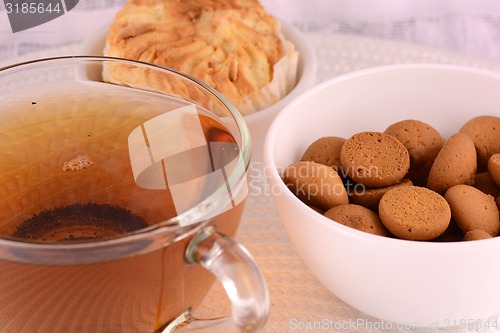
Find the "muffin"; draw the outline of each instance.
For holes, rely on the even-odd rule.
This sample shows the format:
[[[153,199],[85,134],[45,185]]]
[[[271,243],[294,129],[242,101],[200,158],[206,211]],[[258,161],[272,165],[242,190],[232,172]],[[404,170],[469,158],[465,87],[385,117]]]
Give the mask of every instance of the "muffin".
[[[241,114],[248,114],[262,109],[278,101],[295,86],[298,56],[293,44],[285,39],[281,31],[280,23],[272,16],[268,14],[257,0],[218,1],[214,0],[130,0],[116,16],[108,33],[104,55],[143,61],[167,67],[190,75],[204,82],[217,90],[235,105]],[[105,80],[116,83],[138,86],[146,84],[151,86],[151,82],[145,82],[144,76],[121,68],[107,68],[103,75]],[[156,82],[159,90],[175,93],[176,85]]]

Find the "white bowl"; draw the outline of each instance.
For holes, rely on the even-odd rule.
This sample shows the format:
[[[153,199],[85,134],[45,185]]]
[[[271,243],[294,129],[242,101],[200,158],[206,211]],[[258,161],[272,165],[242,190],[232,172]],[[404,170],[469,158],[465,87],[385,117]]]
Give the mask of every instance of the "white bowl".
[[[287,96],[276,103],[266,108],[255,113],[244,116],[244,119],[249,129],[252,139],[252,161],[258,163],[263,163],[263,147],[264,141],[269,125],[280,110],[293,99],[312,86],[315,82],[317,65],[316,56],[313,48],[304,35],[296,28],[286,22],[280,21],[282,26],[282,30],[285,37],[294,44],[299,53],[298,69],[297,74],[297,83]],[[106,38],[111,22],[96,30],[82,45],[80,52],[83,55],[103,55]]]
[[[489,240],[444,243],[407,241],[373,235],[349,228],[320,215],[305,205],[290,192],[281,180],[279,171],[299,160],[306,147],[320,137],[330,135],[346,137],[361,131],[383,131],[388,125],[403,119],[418,119],[430,124],[447,137],[453,134],[468,120],[479,115],[500,115],[500,74],[474,69],[443,65],[396,65],[365,70],[335,78],[308,91],[287,105],[274,120],[269,130],[264,147],[264,157],[271,191],[280,217],[295,248],[314,275],[334,294],[346,303],[372,316],[391,322],[433,327],[462,326],[476,320],[473,325],[485,325],[487,318],[500,314],[500,236]]]

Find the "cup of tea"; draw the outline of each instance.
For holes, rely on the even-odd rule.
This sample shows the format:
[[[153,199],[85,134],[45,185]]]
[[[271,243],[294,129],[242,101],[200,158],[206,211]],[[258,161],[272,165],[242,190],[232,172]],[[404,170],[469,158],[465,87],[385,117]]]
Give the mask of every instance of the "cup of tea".
[[[251,150],[248,131],[239,113],[223,96],[204,84],[181,73],[157,66],[128,60],[102,57],[59,57],[16,64],[0,69],[0,261],[0,332],[257,332],[265,325],[269,309],[268,291],[262,275],[249,253],[233,239],[238,227],[247,191],[247,172]],[[227,291],[232,308],[231,317],[214,319],[194,319],[190,311],[201,303],[216,278]]]

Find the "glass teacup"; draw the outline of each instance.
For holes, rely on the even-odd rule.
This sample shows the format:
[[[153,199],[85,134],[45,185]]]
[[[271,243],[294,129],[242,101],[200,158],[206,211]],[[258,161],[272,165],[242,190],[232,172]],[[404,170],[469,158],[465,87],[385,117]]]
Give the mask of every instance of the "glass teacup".
[[[0,69],[0,306],[0,330],[7,332],[169,332],[178,331],[253,332],[261,329],[267,318],[269,305],[268,292],[263,277],[248,252],[231,238],[237,231],[247,190],[247,172],[251,148],[248,131],[238,111],[213,89],[181,73],[144,63],[103,57],[62,57],[17,64]],[[232,307],[232,317],[199,321],[191,317],[190,310],[201,302],[217,277],[227,291]]]

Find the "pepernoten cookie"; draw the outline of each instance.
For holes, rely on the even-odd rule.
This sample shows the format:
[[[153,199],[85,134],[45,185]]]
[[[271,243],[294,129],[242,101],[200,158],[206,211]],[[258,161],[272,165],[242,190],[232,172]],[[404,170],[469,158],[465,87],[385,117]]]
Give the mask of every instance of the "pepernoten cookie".
[[[464,233],[474,230],[480,229],[487,232],[492,236],[497,236],[500,231],[499,211],[497,206],[493,197],[482,192],[474,187],[466,185],[456,185],[447,190],[445,194],[445,198],[450,205],[453,218]]]
[[[427,187],[432,190],[442,194],[449,188],[458,184],[472,185],[477,170],[476,151],[472,141],[466,134],[458,133],[451,136],[443,146],[436,158],[431,168],[427,182]]]
[[[396,184],[406,175],[410,165],[410,160],[408,152],[405,146],[394,137],[380,132],[360,132],[347,139],[342,147],[341,154],[341,162],[344,172],[353,180],[368,187],[385,187]]]
[[[413,185],[412,181],[406,178],[404,178],[399,182],[393,185],[387,187],[375,188],[368,188],[362,187],[361,189],[355,185],[352,192],[348,192],[350,203],[360,205],[369,209],[377,213],[380,199],[385,193],[394,188],[400,186],[409,186]]]
[[[301,161],[292,165],[285,171],[284,180],[293,193],[313,209],[331,219],[350,227],[374,234],[419,241],[448,242],[485,239],[500,235],[500,180],[499,117],[481,115],[468,122],[456,133],[446,140],[431,126],[421,121],[411,119],[397,122],[387,127],[384,132],[359,132],[347,139],[331,136],[321,138],[312,143],[303,154]],[[480,168],[478,162],[479,158],[484,165]],[[332,191],[335,187],[343,191]]]
[[[466,233],[463,238],[464,241],[479,240],[484,239],[488,239],[493,237],[487,232],[483,230],[479,229],[476,230],[472,230]]]
[[[496,153],[500,153],[500,118],[493,116],[480,116],[472,119],[465,123],[459,131],[461,133],[468,135],[474,143],[477,153],[477,161],[480,171],[485,168],[489,158]]]
[[[332,168],[322,164],[308,161],[300,161],[288,166],[283,173],[283,180],[286,185],[300,200],[309,205],[322,209],[327,210],[335,206],[348,203],[348,197],[342,180],[336,171]]]
[[[444,198],[435,192],[423,187],[411,186],[401,186],[388,191],[381,199],[379,205],[379,215],[382,222],[389,231],[396,236],[403,239],[421,241],[434,239],[443,233],[447,228],[451,219],[450,207]]]
[[[500,153],[496,153],[498,154],[494,154],[489,158],[487,166],[488,168],[488,172],[492,180],[499,186],[500,186]]]
[[[373,234],[384,236],[390,236],[390,234],[381,222],[377,214],[367,208],[353,204],[335,206],[324,213],[325,216],[337,222],[355,229]]]
[[[344,138],[333,136],[329,136],[327,137],[323,137],[315,141],[307,148],[302,157],[300,161],[311,161],[329,166],[335,168],[338,172],[341,166],[340,157],[341,149],[343,145],[346,140]]]
[[[383,133],[391,135],[398,139],[407,149],[410,157],[410,166],[408,176],[414,183],[421,185],[425,185],[431,167],[435,159],[445,142],[445,140],[438,131],[431,126],[419,120],[402,120],[388,127]]]

